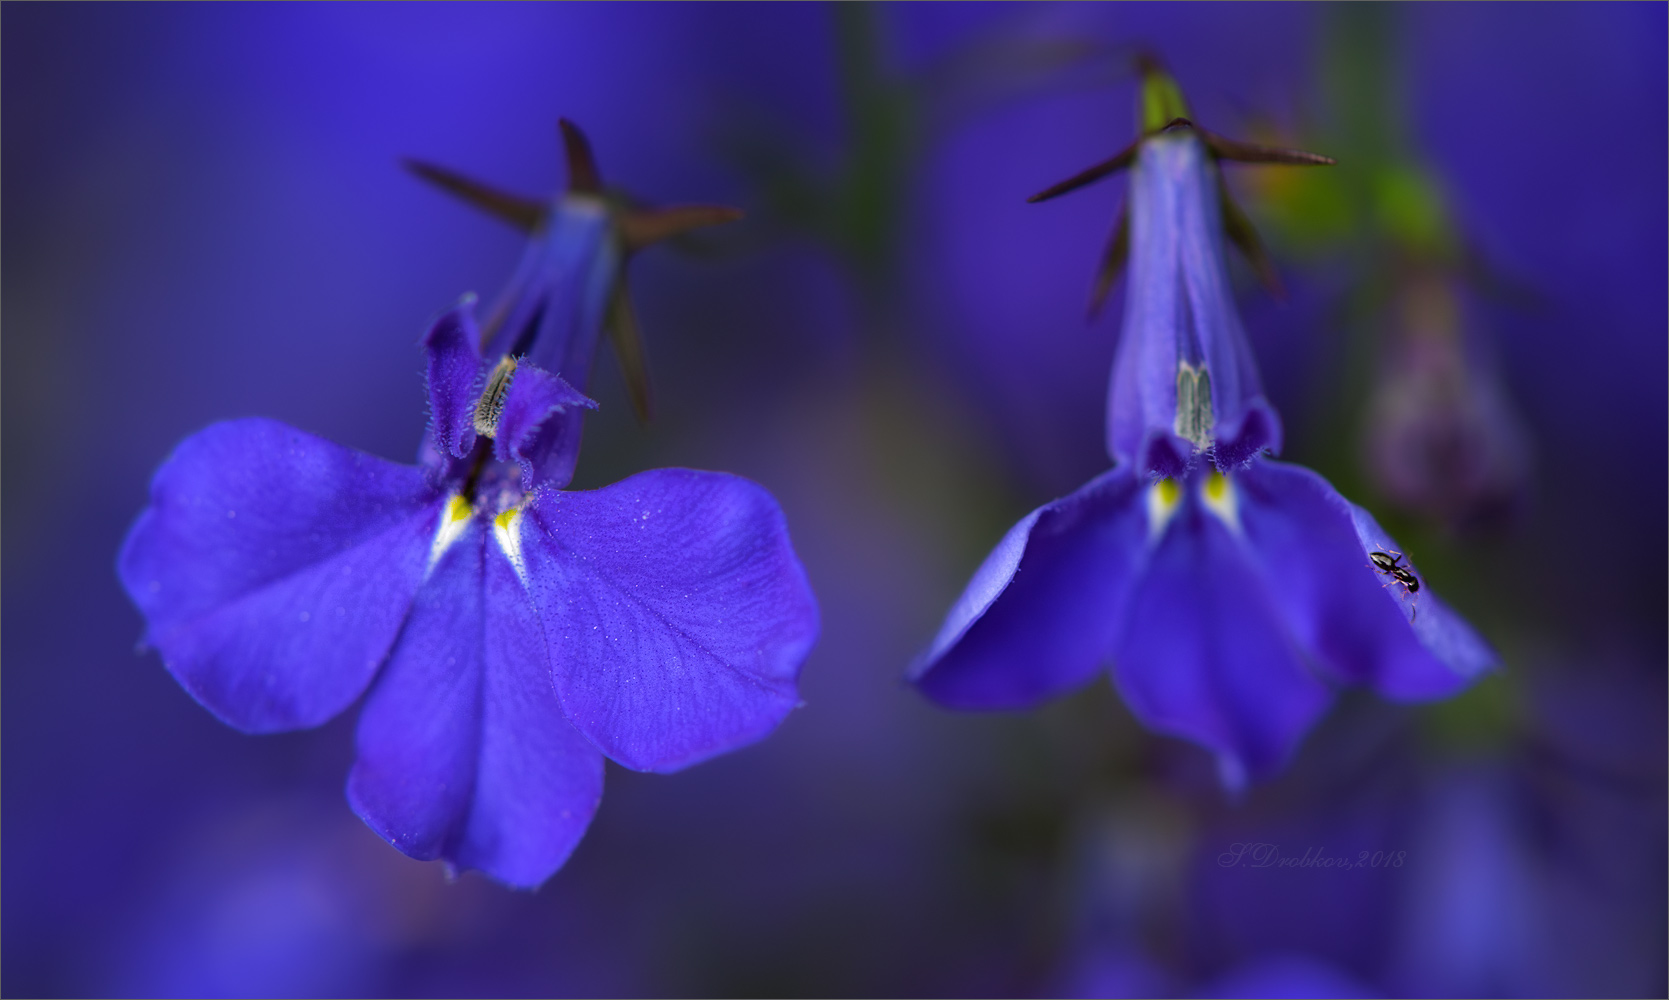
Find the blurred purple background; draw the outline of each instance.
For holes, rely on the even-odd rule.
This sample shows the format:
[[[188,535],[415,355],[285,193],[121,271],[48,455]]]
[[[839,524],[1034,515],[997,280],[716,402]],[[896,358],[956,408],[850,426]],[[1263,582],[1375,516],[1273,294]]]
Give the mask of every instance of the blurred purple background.
[[[1208,128],[1236,135],[1273,120],[1325,153],[1341,108],[1322,69],[1341,13],[1324,6],[450,6],[6,5],[0,13],[3,199],[3,981],[12,995],[852,995],[1081,993],[1091,995],[1663,995],[1665,984],[1665,175],[1664,6],[1436,5],[1396,9],[1390,45],[1408,144],[1441,184],[1459,227],[1521,297],[1476,296],[1467,313],[1524,422],[1536,463],[1520,517],[1483,535],[1455,536],[1408,516],[1394,523],[1444,591],[1502,650],[1508,670],[1451,704],[1407,709],[1347,694],[1286,776],[1234,803],[1214,788],[1203,753],[1140,731],[1105,684],[1030,716],[959,716],[932,708],[900,679],[975,565],[1011,521],[1104,468],[1100,413],[1120,302],[1086,325],[1082,305],[1123,184],[1035,207],[1024,196],[1116,151],[1132,138],[1132,81],[1118,68],[1134,42],[1162,51]],[[317,731],[254,739],[221,726],[135,646],[142,622],[117,585],[112,561],[155,467],[180,438],[216,419],[261,414],[391,459],[413,456],[425,419],[417,340],[432,316],[470,289],[491,296],[517,259],[518,236],[424,188],[396,165],[415,155],[533,195],[560,184],[557,117],[586,127],[608,180],[652,201],[729,201],[751,216],[683,253],[657,248],[632,266],[657,391],[658,421],[637,427],[613,364],[601,364],[577,487],[668,464],[750,475],[778,495],[824,611],[824,635],[803,673],[804,706],[766,742],[670,778],[610,768],[601,813],[566,868],[534,895],[405,859],[354,818],[340,792],[352,753],[352,713]],[[1274,400],[1293,429],[1289,451],[1377,510],[1329,405],[1351,319],[1340,297],[1372,274],[1281,258],[1292,298],[1281,307],[1248,283],[1244,312]],[[1260,844],[1291,857],[1383,858],[1363,869],[1251,867],[1233,859]]]

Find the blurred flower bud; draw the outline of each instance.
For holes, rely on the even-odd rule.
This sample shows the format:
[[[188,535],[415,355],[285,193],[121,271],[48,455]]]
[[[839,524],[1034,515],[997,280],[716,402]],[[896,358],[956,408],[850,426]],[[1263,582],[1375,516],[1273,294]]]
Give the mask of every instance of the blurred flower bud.
[[[1458,529],[1477,526],[1510,515],[1522,504],[1530,468],[1530,447],[1527,433],[1490,365],[1469,347],[1461,325],[1460,306],[1451,278],[1426,273],[1407,280],[1397,294],[1399,315],[1387,341],[1369,406],[1363,455],[1370,480],[1395,504]]]

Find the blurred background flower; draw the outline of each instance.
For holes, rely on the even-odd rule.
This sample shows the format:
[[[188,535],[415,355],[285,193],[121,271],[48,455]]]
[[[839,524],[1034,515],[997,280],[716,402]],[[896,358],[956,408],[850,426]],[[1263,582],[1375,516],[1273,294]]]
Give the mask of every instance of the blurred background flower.
[[[1665,10],[1660,6],[1210,7],[6,6],[0,14],[4,516],[2,989],[15,994],[837,994],[1298,991],[1451,994],[1664,993],[1665,339]],[[520,191],[547,191],[561,179],[557,117],[585,122],[611,180],[643,197],[742,205],[750,220],[637,264],[633,280],[656,388],[657,422],[638,427],[623,383],[604,366],[575,487],[597,487],[649,466],[717,468],[753,477],[780,498],[825,616],[796,711],[772,740],[670,780],[616,769],[599,819],[563,871],[532,896],[398,857],[340,806],[352,727],[248,739],[212,721],[135,643],[142,624],[115,581],[113,558],[156,465],[178,439],[216,419],[260,414],[401,462],[422,432],[421,333],[461,292],[496,289],[520,242],[398,172],[399,156],[420,156]],[[1157,48],[1215,131],[1286,139],[1340,159],[1320,205],[1293,205],[1249,167],[1226,172],[1265,234],[1290,297],[1276,304],[1242,271],[1245,325],[1296,460],[1377,511],[1431,579],[1503,652],[1505,671],[1452,703],[1416,709],[1345,698],[1278,781],[1226,802],[1200,750],[1143,733],[1102,685],[1031,716],[969,717],[936,711],[902,687],[901,673],[1004,527],[1103,468],[1100,417],[1121,303],[1087,326],[1082,311],[1121,186],[1032,207],[1025,195],[1115,148],[1129,132],[1132,45]],[[1374,401],[1432,368],[1395,360],[1412,273],[1383,266],[1398,241],[1435,217],[1463,250],[1439,261],[1468,367],[1501,401],[1479,454],[1513,440],[1512,517],[1474,519],[1445,474],[1410,494],[1363,442],[1391,432]],[[1407,851],[1402,868],[1252,869],[1216,863],[1235,842],[1271,842],[1286,856]]]

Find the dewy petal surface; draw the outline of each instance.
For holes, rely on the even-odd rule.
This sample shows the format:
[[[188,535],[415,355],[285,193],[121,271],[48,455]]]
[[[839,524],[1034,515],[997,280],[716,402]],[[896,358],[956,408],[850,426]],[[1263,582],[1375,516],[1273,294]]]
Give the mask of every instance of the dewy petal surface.
[[[477,869],[511,886],[536,887],[559,868],[579,842],[600,801],[603,778],[602,756],[565,719],[551,683],[545,640],[524,588],[480,521],[475,519],[447,551],[419,592],[403,633],[361,716],[357,737],[358,757],[349,778],[348,795],[357,814],[402,852],[419,859],[443,858],[458,868]]]
[[[263,732],[319,725],[347,707],[364,690],[396,637],[420,580],[440,507],[421,470],[384,461],[266,419],[251,419],[213,425],[183,441],[153,477],[150,505],[132,528],[118,560],[118,575],[149,623],[148,638],[179,682],[222,720],[244,731]]]
[[[1185,498],[1166,529],[1131,600],[1125,627],[1114,648],[1114,675],[1120,692],[1136,716],[1152,729],[1189,738],[1217,752],[1228,783],[1270,774],[1285,763],[1302,735],[1331,702],[1330,690],[1306,667],[1304,654],[1287,629],[1260,576],[1230,528],[1191,495]]]
[[[783,515],[767,491],[750,481],[722,473],[663,468],[640,474],[601,490],[585,492],[540,491],[517,523],[528,586],[544,627],[559,696],[571,722],[614,760],[639,770],[671,771],[758,739],[774,728],[797,703],[797,673],[818,632],[818,612],[804,573],[790,546]]]
[[[1210,446],[1219,467],[1239,466],[1264,449],[1280,450],[1281,432],[1278,417],[1266,401],[1229,287],[1214,166],[1202,142],[1191,129],[1178,129],[1143,140],[1130,173],[1130,274],[1123,329],[1111,381],[1108,414],[1108,450],[1117,463],[1133,462],[1141,471],[1180,477],[1197,451]],[[1210,400],[1209,410],[1188,429],[1178,417],[1179,378],[1184,366],[1193,373],[1205,372],[1199,393]]]
[[[1130,588],[1146,557],[1146,521],[1143,508],[1143,487],[1129,471],[1106,473],[1071,495],[1039,508],[1012,529],[985,561],[949,616],[931,650],[912,672],[912,681],[927,695],[947,707],[970,709],[1024,709],[1088,682],[1105,666],[1126,607]]]
[[[1462,619],[1423,586],[1416,600],[1371,567],[1370,551],[1401,551],[1366,512],[1348,502],[1319,475],[1297,465],[1261,461],[1234,475],[1245,539],[1264,569],[1265,585],[1298,639],[1337,680],[1370,685],[1388,697],[1408,699],[1433,698],[1454,694],[1495,663],[1495,654]]]

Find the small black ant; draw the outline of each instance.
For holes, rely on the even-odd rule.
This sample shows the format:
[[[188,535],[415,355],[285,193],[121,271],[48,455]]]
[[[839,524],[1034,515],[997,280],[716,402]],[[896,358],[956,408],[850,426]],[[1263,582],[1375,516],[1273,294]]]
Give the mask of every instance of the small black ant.
[[[1370,552],[1371,567],[1390,578],[1384,586],[1394,583],[1402,585],[1407,593],[1417,595],[1420,589],[1420,583],[1410,567],[1402,563],[1403,555],[1394,550]],[[1411,613],[1410,624],[1417,616],[1417,596]]]

